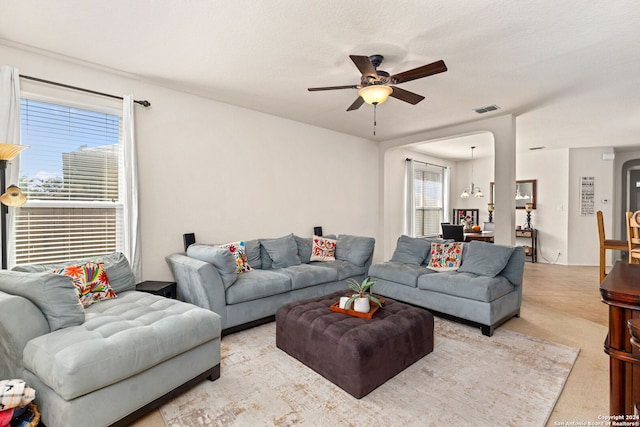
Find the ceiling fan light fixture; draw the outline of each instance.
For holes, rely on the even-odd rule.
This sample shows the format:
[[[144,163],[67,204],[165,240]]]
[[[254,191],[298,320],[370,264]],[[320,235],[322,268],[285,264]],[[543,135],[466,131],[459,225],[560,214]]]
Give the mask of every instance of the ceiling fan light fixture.
[[[394,90],[390,87],[385,85],[372,85],[361,88],[358,92],[358,95],[362,97],[366,103],[373,105],[381,104],[387,100],[389,96]]]

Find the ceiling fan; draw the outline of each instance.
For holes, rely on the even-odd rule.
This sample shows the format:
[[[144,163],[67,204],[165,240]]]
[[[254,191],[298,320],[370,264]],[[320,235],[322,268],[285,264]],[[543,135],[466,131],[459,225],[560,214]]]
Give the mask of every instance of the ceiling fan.
[[[346,111],[352,111],[357,109],[365,102],[376,105],[385,101],[390,96],[414,105],[421,101],[426,97],[400,88],[394,85],[414,80],[447,71],[445,63],[441,60],[393,75],[377,69],[385,58],[381,55],[377,54],[369,56],[353,55],[349,56],[362,75],[360,84],[337,86],[308,88],[309,91],[318,91],[348,89],[359,89],[358,94],[359,96]]]

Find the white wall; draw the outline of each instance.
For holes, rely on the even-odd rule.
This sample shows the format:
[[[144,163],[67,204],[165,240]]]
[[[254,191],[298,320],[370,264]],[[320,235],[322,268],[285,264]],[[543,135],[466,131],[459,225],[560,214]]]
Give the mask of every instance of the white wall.
[[[563,264],[567,264],[568,246],[568,214],[570,207],[568,188],[569,172],[568,173],[569,154],[567,149],[543,150],[518,153],[516,176],[518,180],[537,180],[537,191],[536,209],[532,211],[531,218],[532,227],[538,230],[538,261]],[[523,208],[516,211],[516,224],[523,226],[526,222],[526,212]],[[518,239],[518,244],[530,244],[524,239]]]
[[[218,243],[263,237],[278,237],[292,232],[302,236],[311,236],[313,226],[321,225],[326,233],[365,235],[378,238],[378,148],[374,142],[318,128],[222,103],[137,80],[121,74],[10,47],[0,45],[3,64],[18,67],[22,74],[115,94],[133,93],[136,99],[148,99],[153,105],[147,109],[136,106],[136,117],[140,180],[140,204],[143,280],[166,280],[172,277],[163,257],[182,249],[182,233],[195,232],[198,242]],[[42,85],[24,82],[23,89],[94,102],[111,102],[100,98]]]
[[[609,160],[602,160],[602,154],[605,150],[598,148],[570,149],[569,169],[570,173],[569,180],[569,207],[568,250],[569,256],[568,263],[575,265],[599,265],[599,243],[595,211],[602,210],[604,218],[610,220],[605,222],[612,236],[612,224],[607,224],[613,218],[614,178],[614,162]],[[595,199],[594,214],[586,215],[580,215],[580,180],[582,176],[594,177],[594,195]],[[607,203],[603,203],[604,198],[610,201]]]

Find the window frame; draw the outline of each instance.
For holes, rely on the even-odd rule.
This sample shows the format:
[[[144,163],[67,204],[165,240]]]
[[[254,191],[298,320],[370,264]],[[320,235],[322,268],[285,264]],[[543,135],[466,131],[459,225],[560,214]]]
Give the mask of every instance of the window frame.
[[[21,91],[20,97],[21,101],[27,100],[94,112],[118,117],[118,197],[117,201],[81,200],[67,200],[33,199],[28,197],[26,203],[21,207],[28,208],[85,209],[114,209],[115,221],[115,238],[114,245],[116,251],[124,252],[124,243],[125,225],[124,212],[126,208],[126,186],[124,171],[125,151],[123,133],[123,112],[122,108],[96,103],[81,102],[61,97],[44,95],[28,91]],[[13,235],[15,240],[11,248],[11,255],[14,265],[18,265],[18,242],[16,224],[20,213],[15,211]],[[76,259],[83,256],[74,256],[69,259]],[[19,182],[23,175],[19,173]],[[28,155],[27,150],[21,154]],[[38,263],[49,263],[48,261]],[[27,261],[26,263],[34,263]]]
[[[446,166],[442,166],[411,159],[407,164],[407,202],[406,206],[407,214],[407,235],[414,237],[438,237],[440,234],[440,223],[447,221],[449,206],[449,192],[450,168]],[[439,173],[441,176],[441,195],[439,207],[417,207],[416,186],[416,172],[428,172]],[[427,234],[419,234],[416,232],[417,222],[416,217],[418,211],[426,211],[424,210],[435,211],[439,211],[439,220],[436,229]],[[433,170],[437,168],[439,171]]]

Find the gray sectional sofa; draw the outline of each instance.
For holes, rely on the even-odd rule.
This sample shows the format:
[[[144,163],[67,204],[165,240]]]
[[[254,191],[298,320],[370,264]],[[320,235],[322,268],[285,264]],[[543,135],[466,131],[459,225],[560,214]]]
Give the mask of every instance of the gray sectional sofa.
[[[524,252],[522,247],[512,247],[476,241],[463,244],[462,257],[458,270],[438,272],[426,268],[430,260],[432,243],[443,243],[442,239],[413,238],[402,235],[398,240],[397,245],[391,260],[370,266],[368,274],[375,282],[373,289],[374,293],[425,308],[438,315],[463,321],[481,327],[483,335],[491,336],[497,326],[515,316],[519,316],[522,297],[522,287],[524,267]]]
[[[134,278],[126,258],[121,253],[104,257],[106,274],[117,297],[82,307],[71,277],[53,274],[49,271],[70,264],[19,266],[12,271],[0,270],[0,379],[21,378],[36,391],[36,400],[43,424],[49,427],[74,427],[124,425],[206,378],[215,379],[220,376],[220,352],[221,324],[219,315],[190,304],[135,290]]]
[[[325,261],[310,261],[312,252],[313,240],[289,234],[276,239],[257,239],[244,241],[247,262],[252,267],[250,271],[237,273],[235,261],[226,250],[217,245],[192,244],[188,247],[186,253],[171,254],[165,258],[177,282],[178,298],[182,300],[216,312],[221,316],[224,334],[243,329],[272,319],[279,307],[288,302],[319,296],[339,290],[347,290],[346,279],[353,278],[359,281],[365,278],[373,256],[375,240],[369,237],[347,235],[329,236],[336,238],[335,260]]]

